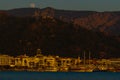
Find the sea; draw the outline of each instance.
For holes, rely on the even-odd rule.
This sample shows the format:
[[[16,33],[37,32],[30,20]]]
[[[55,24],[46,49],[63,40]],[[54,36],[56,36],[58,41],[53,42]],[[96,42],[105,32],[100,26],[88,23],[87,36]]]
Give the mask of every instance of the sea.
[[[120,80],[120,72],[36,72],[20,71],[0,71],[0,80]]]

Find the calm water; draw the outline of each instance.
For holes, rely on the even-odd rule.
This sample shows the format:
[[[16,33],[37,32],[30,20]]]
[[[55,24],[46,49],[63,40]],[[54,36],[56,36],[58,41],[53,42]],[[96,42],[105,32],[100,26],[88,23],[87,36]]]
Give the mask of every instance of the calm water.
[[[116,72],[117,73],[109,72],[99,72],[87,73],[73,72],[15,72],[8,71],[4,72],[0,72],[0,80],[120,80],[120,73]]]

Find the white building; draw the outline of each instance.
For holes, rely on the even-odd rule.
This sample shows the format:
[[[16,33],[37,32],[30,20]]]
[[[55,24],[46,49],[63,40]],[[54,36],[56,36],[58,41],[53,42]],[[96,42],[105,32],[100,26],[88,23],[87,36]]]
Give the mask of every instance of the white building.
[[[15,58],[15,66],[21,67],[19,66],[28,66],[29,64],[28,65],[29,56],[26,56],[26,54],[18,56]]]
[[[13,57],[6,55],[0,55],[0,66],[9,66],[7,65],[11,66],[9,65],[14,65],[14,57]]]

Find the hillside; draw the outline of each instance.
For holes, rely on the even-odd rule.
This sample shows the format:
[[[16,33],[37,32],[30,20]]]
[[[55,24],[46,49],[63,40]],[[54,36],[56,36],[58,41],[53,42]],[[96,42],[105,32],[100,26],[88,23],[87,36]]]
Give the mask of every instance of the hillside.
[[[86,29],[82,26],[75,25],[71,23],[68,23],[58,19],[59,18],[45,18],[41,17],[41,16],[36,18],[32,16],[23,16],[25,17],[12,16],[8,14],[0,14],[0,53],[2,53],[17,56],[15,55],[24,54],[33,55],[35,54],[37,49],[39,48],[42,50],[43,54],[47,54],[65,56],[71,56],[73,57],[82,56],[84,51],[85,51],[88,53],[90,50],[92,54],[92,57],[96,58],[100,58],[100,57],[104,58],[115,57],[120,57],[119,51],[120,47],[120,40],[119,36],[107,35],[103,34],[103,33]]]
[[[29,16],[33,16],[36,10],[37,11],[38,11],[41,16],[50,16],[61,20],[65,22],[72,22],[76,25],[78,25],[89,30],[97,31],[102,32],[107,35],[109,34],[112,35],[116,35],[116,36],[120,35],[120,11],[106,12],[108,11],[104,12],[88,11],[80,11],[64,10],[60,10],[49,7],[43,9],[35,8],[21,8],[9,10],[6,12],[10,15],[22,17]]]

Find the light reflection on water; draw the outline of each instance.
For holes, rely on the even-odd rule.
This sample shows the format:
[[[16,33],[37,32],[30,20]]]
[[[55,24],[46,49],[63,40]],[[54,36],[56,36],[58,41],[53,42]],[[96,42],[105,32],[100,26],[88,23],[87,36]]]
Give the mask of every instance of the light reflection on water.
[[[0,72],[0,80],[120,80],[120,74],[118,71],[117,73],[113,72],[99,72],[87,73],[69,72],[15,72],[8,71],[4,72]]]

